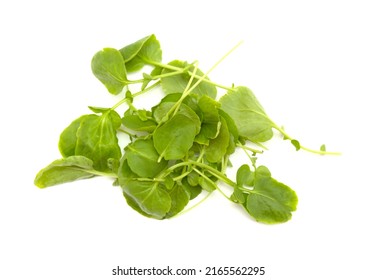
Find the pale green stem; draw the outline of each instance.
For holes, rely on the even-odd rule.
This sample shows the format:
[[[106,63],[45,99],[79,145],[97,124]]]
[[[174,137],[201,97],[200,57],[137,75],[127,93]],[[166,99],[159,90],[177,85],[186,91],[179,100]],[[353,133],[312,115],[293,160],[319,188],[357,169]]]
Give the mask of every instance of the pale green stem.
[[[241,41],[237,44],[212,66],[210,70],[203,76],[196,75],[196,72],[193,73],[189,71],[187,73],[195,78],[199,79],[196,83],[191,89],[191,90],[197,86],[197,85],[203,81],[218,87],[221,88],[225,89],[229,91],[235,90],[231,87],[224,86],[213,82],[207,79],[206,79],[209,73],[213,70],[226,58],[236,49],[244,42],[242,41]],[[170,65],[163,64],[158,62],[147,60],[145,60],[147,63],[164,68],[172,70],[178,71],[183,68]]]
[[[160,80],[152,85],[134,94],[132,94],[132,97],[136,97],[151,90],[156,87],[160,84]],[[128,98],[124,98],[121,100],[112,107],[111,110],[114,110],[121,105],[130,101],[129,100]],[[137,110],[136,108],[133,109]]]
[[[194,168],[192,169],[208,182],[217,190],[225,197],[229,200],[231,201],[231,200],[213,181],[200,171],[198,169]]]
[[[116,174],[112,172],[103,172],[95,170],[85,170],[77,168],[77,170],[82,171],[84,171],[91,174],[98,176],[102,176],[106,177],[117,178],[117,174]]]
[[[264,152],[256,149],[254,149],[249,147],[241,144],[239,143],[237,143],[236,146],[246,150],[250,151],[254,153],[262,153]]]
[[[206,164],[200,162],[189,160],[188,161],[179,163],[172,166],[167,169],[167,174],[171,172],[175,169],[184,166],[188,166],[192,165],[200,167],[205,169],[209,172],[214,176],[223,182],[232,187],[236,187],[236,183],[231,180],[222,173],[214,168]]]
[[[200,201],[189,208],[187,209],[185,209],[174,216],[169,219],[174,218],[175,218],[188,212],[192,210],[204,202],[212,193],[213,192],[208,192],[206,196],[201,200]]]
[[[341,153],[339,152],[330,152],[318,150],[311,149],[301,145],[300,146],[301,149],[315,154],[324,155],[341,155]],[[289,135],[280,127],[270,120],[272,123],[274,128],[280,132],[284,137],[286,139],[292,141],[290,140],[294,140],[294,138],[293,138]]]

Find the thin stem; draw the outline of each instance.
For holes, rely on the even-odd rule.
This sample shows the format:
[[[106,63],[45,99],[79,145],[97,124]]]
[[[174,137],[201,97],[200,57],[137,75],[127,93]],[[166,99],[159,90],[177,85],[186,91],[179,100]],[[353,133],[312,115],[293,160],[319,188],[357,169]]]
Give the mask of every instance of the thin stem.
[[[197,71],[198,67],[197,62],[194,63],[195,66],[193,74],[190,78],[180,98],[173,106],[169,111],[167,114],[168,117],[172,111],[173,112],[173,116],[175,115],[180,107],[180,106],[183,101],[189,94],[195,86],[197,83],[192,87],[190,87],[193,81],[194,77],[193,75],[195,75]]]
[[[264,152],[256,149],[254,149],[249,147],[241,144],[239,143],[237,143],[236,146],[242,148],[243,150],[247,150],[252,152],[255,153],[262,153]]]
[[[324,155],[341,155],[341,153],[339,152],[330,152],[318,150],[311,149],[301,145],[300,146],[301,149],[315,154]],[[294,139],[289,135],[280,127],[273,122],[272,123],[274,128],[280,132],[284,137],[285,139],[290,140],[290,141]]]
[[[186,70],[187,72],[187,68],[178,68],[181,69],[174,72],[171,72],[167,73],[154,76],[152,76],[153,81],[154,80],[163,78],[177,75],[184,73]]]
[[[182,69],[185,69],[176,66],[165,64],[153,61],[147,60],[147,63],[164,68],[166,69],[178,71]],[[205,82],[214,86],[224,89],[228,91],[233,91],[234,89],[234,88],[222,85],[214,82],[210,80],[205,78],[204,80],[203,78],[203,82]],[[201,78],[202,76],[194,74],[190,71],[187,71],[187,73],[197,79]]]
[[[85,172],[98,176],[102,176],[106,177],[117,178],[117,174],[110,172],[103,172],[95,170],[84,170]],[[84,171],[81,169],[77,168],[77,170]]]
[[[210,172],[211,174],[223,182],[232,187],[236,187],[236,183],[231,180],[222,173],[216,169],[204,163],[199,162],[197,161],[189,160],[187,161],[181,162],[174,165],[168,168],[165,172],[167,174],[171,173],[175,169],[184,166],[197,166],[206,169],[206,171]]]
[[[194,168],[192,169],[197,173],[203,178],[207,181],[217,190],[225,197],[229,200],[231,201],[231,200],[213,181],[200,171],[198,169]]]
[[[185,209],[174,216],[170,218],[175,218],[188,212],[192,210],[198,206],[206,200],[213,192],[208,192],[206,196],[197,203],[190,207],[191,208]]]
[[[133,98],[138,96],[151,90],[156,87],[160,84],[160,81],[157,81],[157,82],[150,86],[146,88],[145,89],[135,93],[136,94],[132,94],[132,96]],[[121,105],[130,101],[129,100],[128,98],[124,98],[121,100],[112,107],[111,110],[114,110]],[[133,109],[137,110],[136,108]],[[129,103],[128,105],[130,105]]]
[[[192,171],[188,171],[184,172],[180,175],[176,177],[173,178],[173,181],[179,181],[190,174],[191,172]]]

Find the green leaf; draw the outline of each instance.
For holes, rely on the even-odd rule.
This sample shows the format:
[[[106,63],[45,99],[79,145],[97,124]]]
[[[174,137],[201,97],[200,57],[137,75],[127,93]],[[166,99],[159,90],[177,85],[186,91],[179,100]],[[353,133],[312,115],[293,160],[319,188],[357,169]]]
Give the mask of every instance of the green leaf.
[[[159,156],[157,152],[154,147],[152,139],[139,139],[134,142],[128,145],[125,150],[125,154],[128,164],[132,171],[141,177],[148,178],[153,178],[161,172],[167,165],[167,161],[163,160],[159,162],[158,161]]]
[[[197,197],[202,191],[202,189],[200,185],[198,185],[198,177],[197,180],[197,185],[193,185],[189,184],[187,179],[185,178],[184,178],[181,183],[188,192],[189,194],[190,200],[191,200]],[[196,174],[198,173],[192,172],[190,173],[194,173]]]
[[[211,192],[215,190],[216,189],[214,185],[215,183],[213,181],[209,181],[203,177],[199,177],[199,185],[200,185],[202,189],[206,190],[207,192]]]
[[[244,193],[237,187],[234,187],[234,190],[231,196],[232,197],[230,197],[233,202],[242,204],[246,202],[246,197]]]
[[[248,196],[246,204],[246,208],[250,215],[256,219],[259,222],[270,224],[281,223],[290,220],[292,215],[291,212],[296,210],[298,199],[296,194],[292,189],[270,177],[266,176],[260,176],[255,182],[254,188]]]
[[[125,184],[120,181],[121,186],[123,190],[128,196],[132,198],[132,202],[136,204],[138,208],[147,214],[154,218],[159,219],[163,219],[171,207],[171,199],[169,194],[166,190],[163,185],[158,182],[154,182],[131,180],[127,180]]]
[[[220,104],[211,98],[207,96],[202,96],[198,102],[198,106],[203,115],[201,129],[195,140],[197,143],[207,145],[209,144],[210,139],[215,139],[220,131],[221,124],[220,120],[219,111]]]
[[[167,64],[177,68],[183,69],[187,68],[187,71],[183,73],[165,77],[161,78],[161,84],[163,89],[166,94],[178,93],[182,93],[186,88],[188,84],[191,77],[188,71],[193,72],[195,67],[192,64],[191,66],[186,62],[175,60]],[[216,87],[204,81],[199,84],[193,89],[191,93],[199,95],[206,95],[214,99],[216,98],[217,91]],[[170,69],[164,68],[161,75],[170,73],[176,71]],[[201,70],[197,69],[196,74],[198,76],[202,76],[205,74]],[[198,80],[197,78],[194,78],[191,84],[194,85]],[[209,79],[206,77],[207,81]]]
[[[237,128],[234,121],[233,120],[229,115],[222,110],[219,110],[219,112],[220,116],[224,118],[228,127],[228,128],[230,135],[229,140],[229,144],[227,150],[227,154],[229,155],[235,152],[237,143],[238,143],[239,135]]]
[[[127,204],[133,209],[142,215],[149,218],[153,218],[153,216],[143,211],[138,204],[133,198],[123,191],[123,195],[126,200]]]
[[[69,182],[75,181],[76,180],[89,178],[94,176],[92,172],[94,171],[93,166],[93,162],[89,159],[82,156],[71,156],[66,158],[53,161],[53,162],[46,167],[39,171],[35,178],[34,183],[37,187],[42,188],[48,187]]]
[[[68,127],[64,129],[60,136],[60,137],[58,145],[60,152],[63,157],[67,157],[75,155],[75,152],[77,140],[77,131],[80,127],[81,123],[88,115],[83,115],[72,122]]]
[[[223,157],[226,155],[228,146],[229,146],[230,136],[227,124],[224,118],[221,117],[221,124],[219,133],[217,137],[209,141],[209,144],[205,151],[206,159],[210,162],[214,163],[218,162],[221,162]]]
[[[108,108],[100,107],[92,106],[88,106],[88,107],[92,112],[100,114],[99,113],[103,114],[101,113],[104,113],[108,111],[112,109]]]
[[[175,104],[174,102],[163,102],[158,105],[158,106],[154,107],[153,114],[155,120],[159,123],[163,121],[164,121],[167,116],[168,113]],[[196,133],[200,133],[199,132],[201,128],[201,123],[200,119],[197,115],[190,107],[183,103],[181,103],[179,108],[177,112],[182,115],[184,115],[187,117],[192,120],[196,127]]]
[[[169,190],[169,191],[174,187],[175,183],[172,176],[171,177],[171,173],[170,175],[164,178],[164,184],[167,190]]]
[[[240,136],[244,137],[254,142],[264,142],[272,138],[273,134],[272,128],[273,124],[266,114],[264,110],[250,89],[243,87],[237,87],[234,91],[230,91],[221,98],[220,101],[222,110],[226,112],[234,121],[238,130]]]
[[[129,109],[124,113],[124,117],[122,119],[122,124],[126,127],[132,130],[137,131],[142,131],[151,132],[155,129],[157,124],[153,119],[149,118],[145,119],[147,120],[142,120],[138,112],[132,111],[134,110]]]
[[[320,146],[320,151],[325,152],[326,151],[326,147],[324,143],[323,145]]]
[[[192,94],[190,94],[184,98],[182,103],[186,105],[196,113],[199,117],[201,116],[200,112],[201,112],[198,106],[197,95],[190,93]],[[161,99],[160,104],[164,102],[173,102],[175,103],[179,101],[182,95],[182,93],[172,93],[167,95]],[[153,108],[154,109],[160,105],[158,105]]]
[[[121,155],[121,151],[118,144],[117,131],[121,124],[121,120],[118,114],[115,111],[111,110],[105,113],[101,116],[95,115],[87,115],[87,118],[83,119],[79,128],[77,131],[77,141],[75,154],[84,156],[92,160],[95,169],[101,171],[109,171],[108,160],[112,158],[115,159],[120,159]]]
[[[190,197],[189,192],[182,186],[184,185],[176,184],[175,185],[169,192],[169,193],[171,200],[171,207],[169,211],[166,215],[166,219],[174,216],[183,210],[188,203],[190,199]]]
[[[119,94],[127,83],[126,69],[125,68],[123,58],[121,54],[118,50],[111,48],[104,48],[104,49],[96,53],[93,58],[91,62],[91,66],[93,74],[105,85],[108,91],[112,94]]]
[[[291,144],[295,147],[296,151],[300,150],[300,145],[299,141],[298,141],[294,139],[292,141],[291,139]]]
[[[129,166],[126,155],[125,153],[120,160],[120,165],[118,169],[118,174],[119,184],[122,185],[126,184],[129,180],[136,178],[140,177],[139,176],[133,172]]]
[[[192,147],[196,132],[196,125],[195,121],[180,113],[178,113],[168,121],[156,129],[153,136],[154,144],[155,147],[160,156],[167,160],[173,160],[180,159],[184,158],[188,151]]]
[[[255,178],[258,179],[262,177],[271,177],[271,173],[267,167],[262,165],[258,167],[257,168],[255,172]]]
[[[194,173],[193,171],[189,173],[187,177],[187,181],[189,184],[189,185],[193,186],[197,186],[199,183],[199,176],[195,171]]]
[[[236,182],[238,186],[252,186],[254,182],[255,175],[254,172],[251,171],[249,166],[247,164],[241,165],[237,171],[236,178]]]
[[[128,72],[134,72],[140,70],[145,64],[149,64],[151,62],[160,62],[162,59],[162,53],[159,42],[154,35],[150,35],[139,40],[119,50],[123,58],[124,63],[126,68]]]

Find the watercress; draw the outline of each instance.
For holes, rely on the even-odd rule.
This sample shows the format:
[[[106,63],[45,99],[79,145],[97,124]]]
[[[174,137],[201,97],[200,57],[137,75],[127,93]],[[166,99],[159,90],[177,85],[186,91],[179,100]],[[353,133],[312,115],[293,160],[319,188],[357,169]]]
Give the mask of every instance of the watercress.
[[[206,74],[198,68],[198,62],[191,63],[180,60],[174,60],[166,64],[162,63],[162,52],[160,44],[155,35],[150,35],[120,49],[105,48],[94,55],[91,64],[93,74],[103,84],[110,94],[125,96],[111,108],[89,107],[92,113],[80,116],[68,125],[61,134],[58,145],[62,158],[54,161],[37,174],[34,182],[37,187],[42,188],[96,176],[105,176],[112,178],[115,186],[119,186],[128,205],[136,211],[149,218],[162,219],[170,218],[182,212],[190,202],[202,193],[206,193],[205,198],[215,191],[219,191],[229,200],[237,204],[258,222],[270,224],[285,222],[291,218],[292,212],[296,210],[298,199],[296,193],[289,187],[273,178],[267,167],[256,165],[256,154],[262,154],[262,150],[251,148],[249,143],[257,144],[263,150],[264,143],[272,138],[276,130],[298,150],[303,149],[320,154],[333,154],[326,151],[325,145],[316,151],[304,147],[270,119],[252,91],[244,86],[224,86],[210,80],[207,74],[235,49],[238,45],[224,56]],[[156,89],[162,90],[165,96],[149,110],[134,107],[133,100],[143,94]],[[226,171],[231,165],[230,157],[237,149],[243,149],[249,158],[250,162],[239,167],[235,181],[227,177]],[[139,72],[142,78],[138,80],[129,80],[128,73]],[[124,147],[119,145],[118,137],[129,137],[128,144]],[[129,85],[139,84],[139,92],[131,92]],[[226,91],[219,100],[216,99],[219,90]],[[223,189],[226,185],[232,189],[230,196]],[[127,103],[127,109],[121,113],[119,106]],[[152,68],[148,73],[142,71]]]

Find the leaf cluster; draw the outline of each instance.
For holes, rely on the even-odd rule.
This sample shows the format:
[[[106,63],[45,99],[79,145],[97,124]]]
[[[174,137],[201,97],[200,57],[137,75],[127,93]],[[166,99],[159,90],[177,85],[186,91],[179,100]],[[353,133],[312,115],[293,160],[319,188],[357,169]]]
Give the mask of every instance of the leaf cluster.
[[[166,64],[162,63],[162,52],[159,41],[152,34],[120,49],[105,48],[95,54],[91,63],[92,72],[111,94],[125,97],[111,108],[89,107],[92,113],[80,116],[68,125],[61,133],[58,146],[63,158],[54,161],[36,174],[35,185],[41,188],[96,176],[107,176],[113,178],[114,186],[119,186],[128,205],[144,216],[157,219],[164,219],[172,217],[183,211],[191,200],[203,193],[208,195],[217,190],[234,203],[238,204],[257,221],[270,224],[288,221],[297,205],[297,195],[290,187],[275,180],[266,166],[256,166],[256,155],[263,151],[249,147],[248,143],[252,143],[264,147],[262,143],[272,139],[273,129],[279,131],[298,149],[302,148],[298,141],[290,137],[269,118],[251,90],[243,86],[226,87],[211,81],[198,67],[198,62],[189,63],[182,60],[174,60]],[[149,110],[134,107],[133,100],[142,94],[157,89],[164,91],[164,97]],[[226,170],[231,164],[230,158],[236,149],[243,149],[249,157],[251,163],[242,165],[237,171],[236,182],[227,177]],[[118,138],[127,135],[130,141],[125,147],[120,147]],[[130,73],[142,73],[142,79],[136,80],[129,79]],[[139,91],[133,93],[128,89],[131,84],[139,84]],[[222,189],[224,185],[229,186],[232,194],[228,196]],[[121,113],[118,107],[122,104],[128,104],[127,109]],[[225,90],[221,98],[217,99],[218,90]],[[318,153],[327,153],[323,147]],[[146,73],[144,69],[152,69]]]

